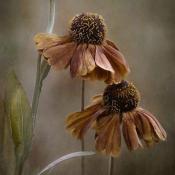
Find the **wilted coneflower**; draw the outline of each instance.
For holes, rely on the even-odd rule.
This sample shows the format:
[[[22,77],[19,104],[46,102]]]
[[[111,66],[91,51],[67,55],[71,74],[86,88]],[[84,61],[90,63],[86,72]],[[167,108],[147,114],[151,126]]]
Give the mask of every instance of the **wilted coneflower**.
[[[166,133],[161,125],[155,117],[151,113],[140,107],[138,105],[140,98],[139,92],[133,84],[127,81],[122,80],[120,83],[108,85],[103,94],[103,95],[94,96],[92,105],[88,107],[82,112],[77,112],[72,114],[68,116],[66,123],[66,128],[70,131],[72,135],[79,139],[82,139],[89,128],[94,128],[96,132],[95,136],[96,146],[96,150],[107,155],[116,156],[119,154],[121,145],[121,133],[120,126],[122,123],[122,128],[123,134],[127,147],[131,150],[135,150],[142,146],[142,141],[144,141],[146,146],[149,146],[155,143],[166,139]]]
[[[112,83],[120,80],[129,72],[129,68],[127,64],[123,55],[112,41],[106,39],[106,25],[102,16],[92,13],[84,13],[75,16],[71,21],[68,34],[62,37],[52,34],[43,33],[37,34],[34,38],[38,51],[42,54],[49,64],[57,69],[62,69],[66,68],[70,65],[70,72],[73,77],[78,76],[82,77],[86,79],[94,79],[103,80],[108,83]]]

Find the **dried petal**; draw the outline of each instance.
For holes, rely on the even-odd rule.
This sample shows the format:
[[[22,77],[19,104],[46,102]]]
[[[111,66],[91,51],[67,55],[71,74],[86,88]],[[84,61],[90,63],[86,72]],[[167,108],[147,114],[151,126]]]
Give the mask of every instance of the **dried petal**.
[[[83,55],[82,53],[83,49],[82,51],[83,48],[83,45],[81,44],[79,45],[78,45],[74,53],[70,63],[70,68],[71,76],[74,77],[77,75],[78,71],[79,68],[81,63],[81,59]]]
[[[140,108],[138,108],[138,113],[142,116],[146,118],[150,124],[152,131],[152,133],[156,135],[159,139],[164,141],[164,139],[165,141],[167,136],[165,131],[159,122],[156,118],[155,116],[154,116],[149,112],[144,109]]]
[[[77,112],[69,115],[66,122],[66,128],[70,131],[72,135],[81,140],[87,131],[92,125],[98,116],[102,114],[105,110],[100,104],[96,104],[96,105],[91,106],[87,108],[83,111],[81,112]]]
[[[60,45],[59,45],[52,47],[49,48],[44,50],[43,52],[43,56],[46,58],[47,58],[49,64],[52,65],[53,65],[54,68],[58,69],[62,69],[66,67],[69,63],[76,48],[76,44],[73,42],[69,43],[67,43]]]
[[[147,118],[146,118],[142,115],[139,113],[137,111],[135,117],[134,115],[135,121],[135,123],[139,133],[142,133],[142,135],[140,135],[140,138],[144,140],[146,142],[147,146],[151,146],[154,142],[152,130],[151,126]]]
[[[92,103],[95,104],[102,103],[103,101],[103,96],[104,95],[100,94],[95,96],[92,98]]]
[[[104,53],[112,65],[114,70],[116,71],[114,72],[118,72],[121,76],[123,76],[128,73],[130,72],[129,66],[128,65],[124,57],[121,52],[120,52],[116,49],[112,47],[108,44],[104,44],[102,48]]]
[[[98,120],[97,121],[96,128],[95,126],[96,132],[96,150],[107,155],[115,156],[119,156],[118,155],[120,151],[121,143],[120,125],[119,115],[115,114],[117,115],[103,117]]]
[[[119,49],[116,45],[115,43],[110,40],[106,40],[106,43],[112,47],[117,50],[119,50]]]
[[[97,65],[98,66],[103,69],[111,72],[114,73],[114,70],[111,65],[107,58],[104,54],[102,49],[101,46],[96,46],[96,50],[95,61]]]
[[[129,150],[135,150],[141,147],[142,147],[142,143],[141,143],[137,133],[132,112],[127,112],[129,113],[124,113],[123,116],[123,125],[122,130],[123,128],[123,134],[124,138]]]
[[[40,34],[36,34],[34,37],[34,40],[36,44],[36,46],[39,51],[43,51],[43,50],[57,45],[60,44],[70,41],[70,37],[66,36],[62,37],[60,37],[55,34],[43,33],[38,33]]]
[[[116,82],[114,79],[114,77],[113,77],[111,72],[101,69],[100,67],[96,67],[92,72],[84,76],[83,77],[83,78],[93,80],[98,80],[102,81],[102,80],[106,82],[108,84],[110,84]]]

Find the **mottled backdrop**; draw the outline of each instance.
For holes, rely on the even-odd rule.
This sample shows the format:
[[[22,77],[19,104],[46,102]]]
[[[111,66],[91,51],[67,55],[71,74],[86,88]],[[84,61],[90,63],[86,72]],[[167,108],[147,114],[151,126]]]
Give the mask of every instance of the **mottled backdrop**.
[[[129,77],[140,89],[142,96],[142,105],[147,109],[157,115],[159,120],[166,129],[168,134],[168,138],[167,142],[161,143],[150,149],[141,150],[130,153],[122,143],[122,151],[120,157],[115,159],[115,165],[114,170],[116,175],[174,175],[175,173],[175,70],[175,51],[174,47],[175,39],[175,0],[73,0],[56,0],[56,18],[54,32],[58,34],[63,34],[67,31],[68,22],[72,16],[78,13],[89,11],[98,13],[104,16],[108,25],[108,37],[112,39],[118,44],[125,56],[131,66],[132,73]],[[23,84],[31,101],[34,86],[36,66],[37,53],[34,47],[33,37],[36,33],[45,31],[47,24],[48,16],[49,0],[0,0],[0,77],[2,81],[9,68],[14,68],[20,80]],[[31,167],[36,167],[41,168],[51,161],[64,154],[80,150],[80,145],[79,141],[75,140],[65,131],[64,126],[65,117],[68,113],[80,109],[80,92],[81,84],[79,79],[72,80],[67,71],[56,72],[52,70],[44,84],[43,90],[40,103],[37,124],[36,135],[31,155],[29,162]],[[99,155],[86,159],[86,175],[107,175],[107,157]],[[71,175],[80,173],[80,158],[63,163],[52,171],[53,175],[60,174]],[[103,91],[104,83],[100,82],[87,82],[86,91],[86,105],[92,96]],[[90,132],[86,139],[86,150],[94,150],[93,133]]]

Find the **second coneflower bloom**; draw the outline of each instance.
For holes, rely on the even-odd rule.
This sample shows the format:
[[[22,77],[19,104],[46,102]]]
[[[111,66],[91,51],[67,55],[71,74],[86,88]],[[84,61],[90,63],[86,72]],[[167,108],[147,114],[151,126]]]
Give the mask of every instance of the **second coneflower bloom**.
[[[120,126],[122,126],[122,130],[123,134],[127,147],[131,150],[135,150],[143,146],[143,140],[146,146],[150,146],[161,140],[165,141],[166,137],[166,133],[165,131],[155,116],[146,110],[138,106],[140,98],[139,92],[133,84],[126,81],[122,81],[116,84],[108,85],[103,94],[103,95],[94,96],[92,105],[88,107],[82,112],[77,112],[72,114],[68,116],[66,123],[66,128],[70,131],[72,135],[79,139],[82,139],[89,128],[95,129],[96,135],[95,133],[96,150],[107,155],[116,156],[119,154],[121,145],[121,131]]]
[[[79,76],[85,78],[92,79],[103,80],[108,83],[116,82],[120,80],[129,72],[129,68],[127,64],[123,55],[112,41],[106,39],[106,26],[103,19],[100,15],[91,13],[84,13],[75,16],[71,21],[68,34],[62,37],[58,36],[54,34],[48,34],[44,33],[38,34],[34,37],[38,51],[43,55],[50,65],[58,69],[62,69],[66,68],[70,65],[70,72],[72,77]]]

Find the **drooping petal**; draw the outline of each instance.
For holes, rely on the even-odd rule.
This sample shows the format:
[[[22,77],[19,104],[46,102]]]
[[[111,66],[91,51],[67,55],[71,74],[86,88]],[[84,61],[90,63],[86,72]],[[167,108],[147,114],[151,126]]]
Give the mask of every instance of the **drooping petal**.
[[[166,140],[167,135],[165,131],[159,122],[154,115],[149,112],[146,110],[142,108],[139,108],[137,109],[138,113],[137,111],[138,115],[139,115],[143,118],[147,119],[147,122],[148,120],[150,126],[153,139],[153,141]]]
[[[114,44],[111,40],[106,40],[106,43],[112,47],[117,50],[118,50],[120,49],[116,46],[115,42]]]
[[[70,64],[70,72],[72,77],[75,77],[77,75],[78,71],[79,68],[81,64],[81,60],[83,55],[83,53],[82,53],[84,49],[83,50],[83,45],[81,44],[79,44],[76,49],[72,57]]]
[[[154,139],[151,126],[147,118],[146,118],[138,112],[137,111],[136,109],[136,113],[134,117],[135,118],[135,122],[139,135],[140,138],[144,140],[147,146],[151,146],[154,142]]]
[[[73,42],[69,42],[71,43],[67,43],[51,47],[47,49],[44,49],[43,54],[44,57],[47,58],[49,64],[56,68],[57,69],[62,69],[66,67],[69,63],[76,48],[76,44]]]
[[[66,42],[70,42],[70,37],[66,36],[62,37],[60,37],[55,34],[43,33],[38,33],[40,34],[36,34],[34,37],[34,41],[36,44],[37,49],[42,52],[45,49],[61,44]]]
[[[127,146],[130,151],[135,150],[143,146],[142,145],[142,144],[137,133],[136,127],[134,122],[134,118],[133,117],[132,112],[128,112],[123,114],[123,120],[122,118],[123,126],[122,124],[123,135]]]
[[[92,47],[91,49],[92,45],[91,47],[89,45],[85,50],[82,60],[83,61],[85,66],[84,65],[84,70],[85,68],[87,73],[85,74],[89,73],[95,69],[96,65],[95,66],[95,62],[92,52],[91,54]]]
[[[104,44],[102,47],[104,53],[112,65],[114,70],[116,70],[114,71],[120,73],[121,76],[125,76],[126,74],[130,72],[129,66],[128,65],[122,53],[113,47],[108,44]]]
[[[102,103],[103,101],[103,96],[104,95],[100,94],[95,96],[92,98],[92,103],[95,104]]]
[[[114,73],[114,70],[107,58],[103,52],[102,48],[100,47],[102,46],[96,46],[96,50],[95,61],[97,65],[98,66],[103,69],[108,71]]]
[[[94,70],[96,66],[95,63],[93,56],[91,52],[92,48],[90,48],[85,44],[79,44],[72,58],[70,66],[70,70],[72,77],[79,76],[86,76],[86,75]]]
[[[107,116],[103,117],[98,120],[97,121],[95,129],[96,129],[96,149],[97,151],[102,153],[106,155],[109,155],[115,157],[119,155],[121,144],[121,139],[120,126],[120,122],[119,115],[114,115],[112,116]]]
[[[92,71],[92,72],[82,77],[85,79],[96,80],[104,81],[108,84],[110,84],[116,82],[113,76],[112,77],[112,73],[108,71],[101,69],[103,68],[97,67]]]
[[[91,106],[87,108],[83,111],[81,112],[77,112],[69,115],[66,122],[66,127],[70,133],[74,136],[79,139],[82,139],[84,135],[85,135],[87,131],[93,124],[98,116],[102,114],[105,110],[100,104],[96,104],[96,105]]]

